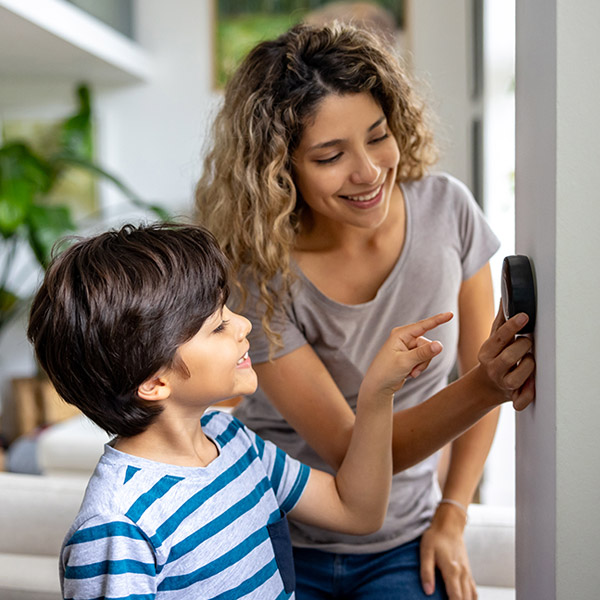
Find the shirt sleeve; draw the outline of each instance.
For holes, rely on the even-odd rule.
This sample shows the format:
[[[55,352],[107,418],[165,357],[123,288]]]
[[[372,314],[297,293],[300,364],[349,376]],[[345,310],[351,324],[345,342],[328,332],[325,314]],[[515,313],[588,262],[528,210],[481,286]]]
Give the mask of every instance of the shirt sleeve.
[[[114,517],[99,515],[86,520],[66,541],[61,553],[61,582],[64,599],[91,599],[103,597],[120,598],[154,598],[156,594],[156,563],[155,554],[149,541],[136,525],[122,516]]]
[[[448,176],[453,191],[455,207],[457,211],[458,225],[461,244],[461,259],[463,270],[463,280],[468,279],[480,270],[498,250],[500,246],[500,242],[488,223],[483,212],[475,200],[472,194],[466,185],[453,177]]]
[[[254,445],[263,464],[281,509],[287,514],[297,503],[305,489],[310,473],[310,467],[303,463],[291,457],[280,448],[271,442],[264,440],[252,431],[244,427]]]

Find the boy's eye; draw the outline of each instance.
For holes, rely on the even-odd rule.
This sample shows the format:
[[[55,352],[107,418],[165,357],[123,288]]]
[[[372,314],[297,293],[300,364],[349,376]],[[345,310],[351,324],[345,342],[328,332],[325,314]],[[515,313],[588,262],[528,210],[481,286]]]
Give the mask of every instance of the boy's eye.
[[[225,329],[229,322],[228,320],[224,320],[214,329],[213,333],[219,333],[225,330]]]

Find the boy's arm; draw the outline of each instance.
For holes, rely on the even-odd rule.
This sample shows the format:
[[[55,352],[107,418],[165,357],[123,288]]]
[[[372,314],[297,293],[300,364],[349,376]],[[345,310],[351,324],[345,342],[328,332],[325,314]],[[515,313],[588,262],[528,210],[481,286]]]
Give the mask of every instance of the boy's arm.
[[[396,328],[375,358],[366,374],[359,391],[355,422],[348,450],[335,476],[313,469],[303,494],[295,507],[290,513],[290,517],[315,526],[358,535],[372,533],[381,527],[386,512],[391,483],[392,469],[392,456],[393,402],[394,392],[400,389],[408,376],[416,377],[427,367],[431,359],[442,350],[440,342],[431,342],[422,336],[429,330],[447,321],[452,317],[451,313],[445,313],[404,327]]]
[[[121,517],[111,521],[98,515],[86,521],[71,537],[66,543],[61,553],[61,584],[64,598],[90,599],[104,597],[133,597],[137,595],[152,598],[156,593],[156,558],[149,542],[135,524]]]

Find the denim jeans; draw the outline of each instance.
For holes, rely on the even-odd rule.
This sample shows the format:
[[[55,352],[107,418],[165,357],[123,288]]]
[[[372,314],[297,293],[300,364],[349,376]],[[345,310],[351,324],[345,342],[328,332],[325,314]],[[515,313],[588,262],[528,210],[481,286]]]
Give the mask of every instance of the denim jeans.
[[[294,548],[294,558],[296,573],[296,600],[448,600],[440,572],[436,571],[436,591],[431,597],[424,594],[420,579],[419,539],[385,552],[370,554],[338,554],[303,548]]]

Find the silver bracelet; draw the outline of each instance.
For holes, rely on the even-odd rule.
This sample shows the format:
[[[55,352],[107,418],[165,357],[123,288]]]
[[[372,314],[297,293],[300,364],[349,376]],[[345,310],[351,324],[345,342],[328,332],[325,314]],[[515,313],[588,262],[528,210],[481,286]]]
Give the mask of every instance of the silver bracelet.
[[[468,512],[466,507],[461,503],[455,500],[448,498],[442,498],[439,502],[439,504],[443,504],[443,503],[452,505],[458,508],[464,515],[466,521],[468,521]]]

